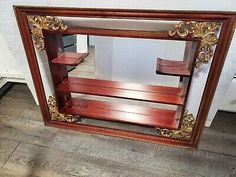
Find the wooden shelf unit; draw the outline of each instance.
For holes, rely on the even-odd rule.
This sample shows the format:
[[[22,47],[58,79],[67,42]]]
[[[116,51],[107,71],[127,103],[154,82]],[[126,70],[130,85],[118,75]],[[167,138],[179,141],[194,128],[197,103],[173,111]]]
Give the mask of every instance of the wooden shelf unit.
[[[25,51],[32,76],[43,118],[45,125],[61,128],[81,131],[89,133],[93,133],[126,138],[155,143],[159,143],[186,147],[197,148],[200,140],[221,73],[232,39],[235,29],[236,12],[210,11],[192,11],[150,10],[134,9],[84,8],[52,7],[22,6],[14,6],[16,18],[24,46]],[[207,60],[211,60],[209,70],[196,117],[195,122],[192,115],[188,114],[194,122],[191,129],[187,132],[182,128],[177,136],[173,132],[167,137],[163,135],[157,136],[142,132],[137,132],[130,130],[125,130],[86,124],[78,123],[72,123],[66,120],[67,116],[64,117],[59,114],[53,115],[51,108],[55,111],[54,98],[53,99],[53,105],[46,101],[46,95],[38,62],[36,52],[37,48],[42,51],[46,47],[54,88],[56,89],[61,82],[67,78],[66,66],[59,64],[53,64],[49,62],[58,56],[56,48],[59,47],[61,30],[56,29],[65,27],[60,19],[61,17],[86,18],[118,19],[135,20],[142,20],[145,24],[145,20],[150,20],[155,22],[159,20],[174,21],[173,27],[161,32],[150,32],[138,30],[129,31],[108,29],[103,30],[91,29],[82,29],[71,26],[63,33],[68,34],[78,34],[107,36],[144,38],[173,40],[192,41],[199,42],[201,47],[198,46],[198,54],[203,54],[202,56],[196,55],[197,61],[192,61],[201,71],[201,64],[207,64]],[[185,97],[185,106],[193,73],[192,64],[189,64],[190,73],[190,77],[180,76],[180,86],[182,89],[182,93]],[[55,95],[58,109],[61,110],[71,98],[70,93],[62,93],[55,90]],[[54,37],[46,35],[42,36],[41,30],[47,29],[52,27]],[[213,49],[213,57],[209,57],[209,49]],[[188,133],[191,133],[190,137],[183,139]],[[37,17],[32,21],[28,19],[32,17]],[[167,34],[170,29],[173,36]],[[187,30],[189,33],[183,32],[182,28]],[[55,21],[50,17],[56,17]],[[205,52],[205,44],[208,45]],[[113,25],[106,25],[110,28]],[[212,37],[209,41],[209,35]],[[170,137],[174,134],[176,137]],[[33,43],[37,44],[34,47]],[[40,21],[44,23],[38,23]]]
[[[104,80],[72,77],[68,77],[68,73],[65,69],[66,65],[78,65],[88,54],[58,54],[58,50],[62,44],[61,37],[65,34],[73,34],[81,32],[91,34],[97,34],[105,36],[110,36],[141,37],[142,32],[134,34],[135,31],[118,30],[119,34],[115,29],[112,33],[112,30],[96,29],[97,30],[82,28],[72,28],[62,32],[58,32],[44,31],[45,44],[55,90],[55,95],[59,112],[66,114],[77,115],[87,118],[98,119],[115,122],[120,122],[137,125],[159,128],[173,129],[174,130],[179,129],[182,118],[185,108],[193,71],[193,64],[195,60],[195,55],[199,43],[195,41],[188,41],[186,47],[183,61],[157,59],[157,63],[153,64],[157,66],[156,74],[176,76],[180,76],[180,82],[179,87],[170,87],[151,85],[138,84]],[[89,95],[93,95],[107,97],[111,97],[157,103],[168,104],[177,106],[176,110],[149,108],[142,106],[136,106],[121,104],[116,104],[102,101],[73,98],[70,93],[77,93]],[[143,33],[144,38],[159,38],[157,37],[163,33],[147,32],[149,31]],[[77,58],[73,56],[79,56]]]

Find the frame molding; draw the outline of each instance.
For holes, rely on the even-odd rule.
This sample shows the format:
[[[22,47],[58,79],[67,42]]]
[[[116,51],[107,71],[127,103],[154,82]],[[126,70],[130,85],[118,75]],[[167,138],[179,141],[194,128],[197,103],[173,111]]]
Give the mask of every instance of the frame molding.
[[[17,6],[14,6],[15,13],[22,38],[26,54],[39,101],[45,125],[69,129],[78,130],[85,132],[96,133],[107,135],[122,137],[151,142],[156,143],[170,144],[171,145],[186,147],[193,147],[197,148],[207,116],[217,85],[223,66],[231,41],[233,35],[236,16],[236,12],[224,12],[190,11],[162,11],[150,10],[106,9],[78,8],[48,7]],[[191,140],[187,141],[162,137],[127,131],[88,125],[68,123],[50,120],[50,114],[45,95],[41,77],[32,39],[30,28],[25,28],[28,24],[27,16],[31,15],[50,16],[59,16],[96,18],[125,18],[138,19],[161,20],[201,21],[219,22],[222,24],[217,45],[215,51],[202,98],[197,116],[196,121]],[[181,37],[174,35],[173,40]],[[187,36],[186,36],[185,40],[193,40]]]

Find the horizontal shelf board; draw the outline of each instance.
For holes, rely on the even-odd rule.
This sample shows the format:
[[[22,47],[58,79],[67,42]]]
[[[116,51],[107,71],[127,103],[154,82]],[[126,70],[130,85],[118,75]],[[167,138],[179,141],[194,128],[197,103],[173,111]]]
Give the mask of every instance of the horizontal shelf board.
[[[179,113],[173,110],[169,110],[145,107],[133,105],[120,104],[116,104],[107,102],[91,100],[81,99],[75,98],[71,98],[66,104],[64,108],[60,111],[63,113],[78,115],[85,117],[91,118],[111,121],[128,123],[152,127],[159,127],[163,128],[178,129],[179,121],[175,119]]]
[[[105,85],[106,87],[132,90],[143,91],[150,92],[167,94],[174,95],[180,95],[182,91],[181,88],[175,87],[160,86],[150,85],[146,85],[142,84],[132,83],[117,81],[102,80],[98,79],[93,79],[73,77],[68,77],[68,81],[71,83],[76,84],[90,85],[95,86],[103,86]]]
[[[158,58],[157,60],[156,73],[159,74],[171,75],[180,76],[190,76],[190,71],[188,67],[188,64],[182,61],[175,61],[160,59]]]
[[[76,34],[92,35],[99,36],[121,37],[133,38],[137,38],[156,39],[164,39],[173,40],[192,41],[199,41],[199,38],[195,38],[187,36],[188,37],[182,38],[180,37],[176,35],[177,36],[172,36],[170,37],[168,33],[165,31],[161,31],[135,30],[116,29],[98,28],[94,28],[78,26],[74,26],[72,27],[71,27],[66,30],[62,30],[60,29],[56,31],[47,31],[47,33],[61,33],[65,35]]]
[[[57,90],[63,92],[71,92],[87,94],[102,96],[114,97],[121,98],[137,100],[155,102],[168,104],[179,105],[183,105],[184,101],[184,97],[179,95],[181,94],[181,88],[171,87],[157,86],[149,85],[135,84],[122,82],[102,80],[68,77],[57,87]]]
[[[51,61],[51,63],[56,64],[60,64],[74,66],[78,65],[80,62],[84,60],[84,58],[89,54],[87,53],[77,53],[69,52],[65,52],[61,54],[56,58]]]

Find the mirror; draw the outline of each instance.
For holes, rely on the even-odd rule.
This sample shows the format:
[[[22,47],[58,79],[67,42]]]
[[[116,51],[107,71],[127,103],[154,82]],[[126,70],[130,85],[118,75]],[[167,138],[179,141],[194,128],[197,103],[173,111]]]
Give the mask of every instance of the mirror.
[[[89,118],[107,121],[137,124],[145,127],[178,129],[184,113],[190,84],[193,72],[196,53],[199,45],[199,41],[181,41],[170,39],[163,30],[170,25],[169,22],[155,22],[147,20],[141,23],[138,21],[131,20],[83,19],[70,20],[68,23],[72,27],[62,26],[60,31],[43,30],[45,46],[55,92],[55,97],[57,106],[60,113],[81,116],[80,123]],[[121,22],[127,25],[122,27]],[[155,29],[160,31],[152,31]]]

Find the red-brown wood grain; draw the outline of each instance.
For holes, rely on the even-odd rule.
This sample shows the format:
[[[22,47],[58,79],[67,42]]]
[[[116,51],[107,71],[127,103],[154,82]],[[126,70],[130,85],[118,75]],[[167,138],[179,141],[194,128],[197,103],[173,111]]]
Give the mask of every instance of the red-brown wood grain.
[[[128,138],[133,140],[137,140],[152,143],[166,144],[181,147],[194,148],[194,146],[188,141],[180,140],[156,135],[132,131],[130,130],[125,130],[99,126],[86,124],[78,123],[74,123],[55,121],[49,120],[47,125],[53,126],[54,127],[67,129],[76,130],[89,133],[100,134],[117,137]]]
[[[56,64],[68,65],[72,66],[76,66],[85,59],[88,55],[88,53],[80,53],[68,52],[64,52],[60,54],[57,57],[51,61],[51,63]]]
[[[160,31],[148,31],[136,30],[118,29],[114,29],[94,28],[89,28],[81,27],[77,26],[79,27],[71,27],[64,31],[64,30],[53,31],[49,31],[49,33],[60,33],[64,35],[80,34],[89,35],[101,36],[118,37],[136,38],[151,39],[166,39],[171,40],[190,41],[197,41],[200,39],[198,38],[192,38],[187,36],[187,37],[183,39],[178,36],[173,36],[171,39],[170,37],[168,34],[168,33]]]
[[[62,113],[66,113],[75,115],[79,115],[85,117],[89,117],[89,118],[105,120],[119,122],[129,123],[153,127],[158,127],[174,129],[178,129],[179,122],[176,118],[178,117],[179,111],[178,113],[174,110],[161,109],[144,107],[140,106],[123,104],[112,103],[92,100],[81,99],[75,98],[71,98],[65,106],[61,111]]]
[[[48,31],[44,31],[44,38],[45,48],[49,65],[51,76],[52,81],[53,85],[55,91],[56,103],[59,109],[61,109],[64,105],[67,100],[71,97],[71,94],[69,92],[65,93],[59,92],[56,90],[55,89],[63,80],[64,79],[68,77],[67,66],[63,65],[56,65],[51,63],[52,60],[58,56],[59,51],[64,51],[62,36],[61,34],[52,34],[46,32]]]
[[[181,61],[174,61],[166,60],[158,58],[157,60],[156,67],[156,73],[158,74],[171,75],[178,76],[182,76],[189,77],[190,75],[190,71],[188,67],[185,62]]]
[[[184,99],[184,97],[178,95],[178,93],[174,95],[174,91],[172,94],[166,94],[155,92],[149,92],[148,90],[142,89],[137,90],[137,89],[133,90],[133,89],[128,87],[129,85],[130,84],[123,83],[119,83],[116,81],[108,81],[102,82],[102,80],[101,80],[95,84],[96,80],[94,79],[84,79],[80,78],[80,80],[83,80],[87,82],[81,82],[74,83],[72,81],[71,83],[69,79],[65,79],[56,89],[57,91],[64,92],[64,93],[71,92],[87,94],[102,96],[114,97],[121,98],[137,100],[148,101],[162,103],[178,105],[183,105]],[[118,87],[117,89],[116,85],[117,83]],[[168,89],[170,89],[169,86]],[[113,85],[112,87],[110,86]]]
[[[68,82],[75,84],[79,84],[95,86],[104,86],[112,88],[127,89],[132,90],[149,92],[158,93],[168,94],[173,95],[180,95],[181,91],[181,88],[177,87],[160,86],[154,85],[149,85],[134,83],[125,82],[117,81],[113,81],[105,80],[84,78],[74,77],[69,77],[67,78]]]

